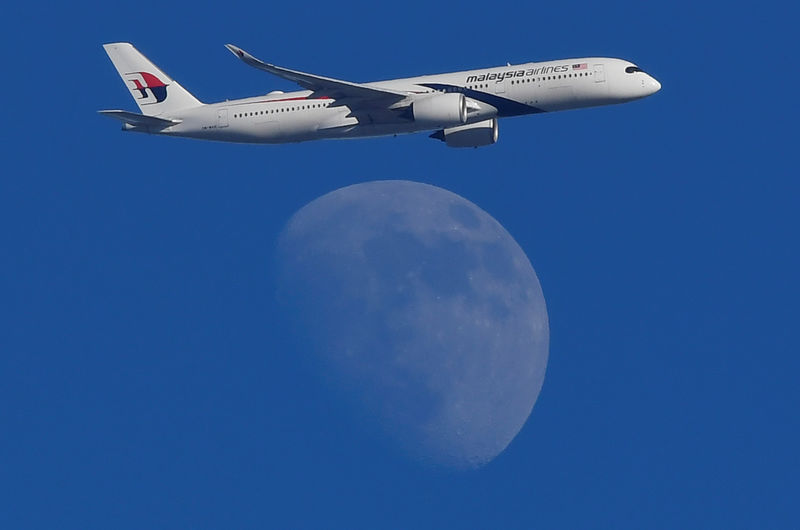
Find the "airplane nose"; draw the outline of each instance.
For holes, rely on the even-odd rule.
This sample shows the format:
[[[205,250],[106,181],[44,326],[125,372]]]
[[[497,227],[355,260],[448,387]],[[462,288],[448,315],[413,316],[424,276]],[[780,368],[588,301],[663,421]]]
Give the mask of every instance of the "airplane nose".
[[[661,87],[661,83],[651,76],[648,76],[649,79],[645,82],[645,87],[647,91],[648,96],[660,91]]]

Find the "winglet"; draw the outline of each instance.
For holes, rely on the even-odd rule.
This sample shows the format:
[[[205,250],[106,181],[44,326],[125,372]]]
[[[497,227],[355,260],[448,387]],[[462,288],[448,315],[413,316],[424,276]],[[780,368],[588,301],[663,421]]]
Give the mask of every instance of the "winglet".
[[[237,46],[230,44],[226,44],[225,47],[245,63],[253,67],[267,71],[274,74],[280,75],[276,70],[283,70],[290,71],[287,69],[282,69],[273,65],[263,62]],[[296,81],[293,77],[289,79]]]
[[[257,59],[253,56],[242,49],[232,44],[226,44],[225,47],[235,55],[242,60],[247,63],[251,65],[257,64],[262,62]]]
[[[242,49],[232,44],[226,44],[225,47],[235,55],[241,58],[243,58],[245,53]]]

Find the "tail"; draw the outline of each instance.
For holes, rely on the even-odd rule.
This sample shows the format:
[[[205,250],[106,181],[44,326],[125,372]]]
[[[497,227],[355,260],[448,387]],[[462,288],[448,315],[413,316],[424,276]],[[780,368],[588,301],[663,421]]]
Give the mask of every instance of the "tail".
[[[130,43],[111,43],[103,46],[112,62],[129,89],[143,115],[150,116],[156,116],[167,115],[179,110],[203,105],[195,97],[151,62]]]

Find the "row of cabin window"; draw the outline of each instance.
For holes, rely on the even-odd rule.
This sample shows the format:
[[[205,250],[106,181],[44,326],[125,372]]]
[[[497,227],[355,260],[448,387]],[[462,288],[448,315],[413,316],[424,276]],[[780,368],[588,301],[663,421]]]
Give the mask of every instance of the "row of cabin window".
[[[543,77],[526,79],[522,80],[512,80],[511,83],[514,84],[520,84],[526,82],[538,82],[550,80],[561,79],[562,75],[556,76],[547,76]],[[582,73],[570,74],[564,74],[563,77],[579,77],[592,75],[592,72],[580,72]],[[480,84],[478,85],[473,85],[466,87],[472,89],[476,89],[489,88],[490,84]]]
[[[534,78],[522,80],[512,80],[512,84],[520,84],[524,82],[539,82],[542,80],[552,80],[566,78],[589,76],[593,72],[582,72],[580,73],[559,75],[557,76],[548,76],[540,78]]]
[[[233,118],[238,118],[268,114],[282,112],[286,112],[298,110],[304,110],[312,108],[320,108],[328,105],[326,104],[315,104],[313,105],[307,105],[296,107],[288,107],[277,109],[272,109],[259,111],[234,114]]]

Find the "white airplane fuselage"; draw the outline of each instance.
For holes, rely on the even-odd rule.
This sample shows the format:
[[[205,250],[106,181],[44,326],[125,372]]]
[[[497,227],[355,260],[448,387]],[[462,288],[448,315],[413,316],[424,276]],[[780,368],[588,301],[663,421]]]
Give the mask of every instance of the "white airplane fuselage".
[[[388,102],[326,95],[323,89],[289,92],[272,92],[262,96],[179,108],[152,115],[172,121],[167,126],[125,122],[123,129],[174,136],[229,142],[274,144],[324,139],[372,137],[441,130],[439,139],[446,140],[443,133],[475,129],[480,126],[493,127],[493,140],[473,142],[477,145],[486,145],[497,140],[497,119],[508,117],[621,103],[649,96],[661,88],[660,83],[630,62],[620,59],[591,57],[513,65],[360,84],[357,88],[381,90],[401,95]],[[148,96],[147,87],[137,82],[131,91]],[[441,116],[445,108],[452,109],[456,117]]]

